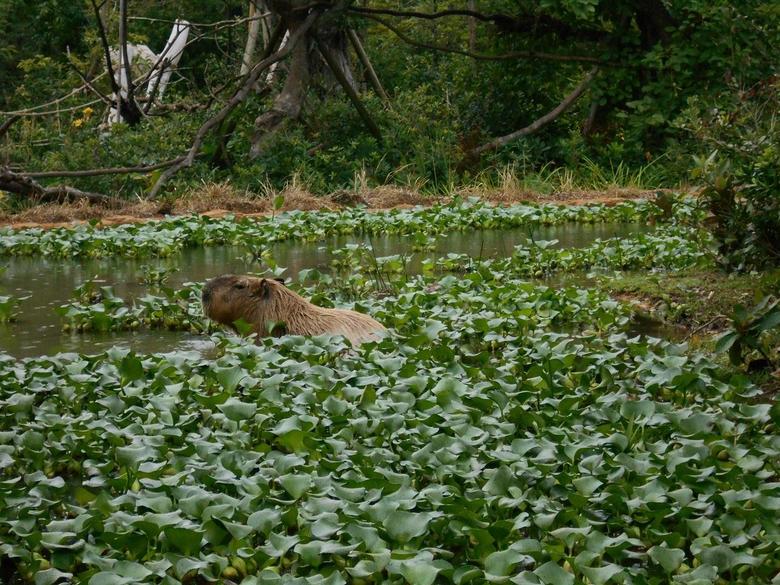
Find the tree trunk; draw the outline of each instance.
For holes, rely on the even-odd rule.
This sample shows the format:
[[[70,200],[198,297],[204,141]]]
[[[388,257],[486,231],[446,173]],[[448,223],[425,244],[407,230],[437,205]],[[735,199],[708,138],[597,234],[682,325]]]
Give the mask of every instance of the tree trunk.
[[[117,98],[118,102],[117,115],[118,120],[126,121],[131,126],[139,123],[142,117],[141,111],[135,100],[135,90],[132,78],[131,66],[134,53],[134,49],[128,46],[127,23],[127,0],[120,0],[119,35],[119,80],[120,90]]]
[[[675,20],[666,8],[661,0],[641,0],[635,3],[636,22],[641,34],[641,42],[643,50],[648,50],[660,42],[667,42],[669,35],[666,29],[676,24]]]
[[[155,62],[155,66],[154,71],[150,73],[147,88],[147,94],[151,103],[155,97],[161,101],[173,71],[178,64],[186,46],[190,28],[190,23],[184,20],[178,19],[175,22],[168,40],[164,48]]]
[[[258,116],[255,122],[255,130],[252,140],[250,155],[253,159],[263,154],[268,142],[274,134],[282,128],[286,121],[297,119],[300,114],[308,87],[310,78],[310,68],[308,35],[303,37],[293,48],[289,61],[288,74],[281,92],[276,97],[270,110]],[[302,25],[301,21],[296,21],[288,24],[288,30],[291,36]]]
[[[250,0],[249,11],[249,17],[248,34],[239,75],[246,75],[250,69],[260,29],[260,20],[257,16],[258,12],[255,0]]]

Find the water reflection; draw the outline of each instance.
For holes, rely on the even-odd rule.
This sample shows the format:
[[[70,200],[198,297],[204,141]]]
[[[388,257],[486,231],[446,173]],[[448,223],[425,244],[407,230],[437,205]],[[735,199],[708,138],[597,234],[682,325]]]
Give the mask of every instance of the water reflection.
[[[205,337],[178,332],[154,331],[79,334],[62,332],[60,319],[54,310],[70,300],[73,290],[90,279],[112,286],[117,295],[128,299],[145,293],[148,289],[142,282],[145,266],[173,271],[167,285],[175,287],[189,281],[201,281],[225,273],[243,273],[261,270],[261,266],[244,248],[223,246],[187,249],[175,257],[160,259],[136,259],[120,258],[67,260],[39,258],[11,258],[6,260],[0,293],[29,298],[21,303],[19,322],[0,326],[0,349],[18,357],[24,357],[68,351],[83,353],[97,353],[116,345],[147,353],[180,349],[200,349],[209,343]],[[411,239],[392,235],[366,237],[334,237],[315,243],[289,241],[269,246],[277,265],[288,268],[284,275],[295,280],[300,270],[312,268],[326,271],[332,258],[332,250],[350,244],[369,244],[377,257],[400,254],[411,256],[410,272],[418,271],[421,258],[462,252],[474,258],[504,257],[512,253],[514,246],[525,242],[529,237],[535,240],[558,240],[557,247],[583,247],[599,238],[604,239],[649,231],[651,227],[634,224],[567,224],[532,229],[490,230],[452,233],[438,239],[434,252],[413,255]]]

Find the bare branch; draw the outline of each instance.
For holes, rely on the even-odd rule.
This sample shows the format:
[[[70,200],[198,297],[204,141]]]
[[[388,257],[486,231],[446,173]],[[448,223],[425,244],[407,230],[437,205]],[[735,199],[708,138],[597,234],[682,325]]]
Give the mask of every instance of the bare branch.
[[[115,93],[119,94],[119,88],[114,72],[110,53],[110,49],[104,24],[100,13],[100,9],[104,3],[102,3],[99,7],[95,0],[91,0],[97,23],[102,46],[112,89]]]
[[[364,13],[363,17],[374,21],[389,29],[399,38],[409,44],[425,49],[463,55],[474,59],[491,61],[521,59],[535,59],[564,62],[578,62],[608,65],[598,58],[589,56],[568,55],[531,51],[517,51],[496,55],[491,55],[479,53],[437,45],[416,40],[402,31],[396,26],[383,19]]]
[[[351,7],[348,11],[362,15],[384,15],[403,18],[414,18],[430,20],[453,16],[465,16],[485,22],[492,22],[496,23],[514,19],[511,16],[503,14],[485,14],[477,11],[466,9],[451,9],[430,13],[418,11],[410,11],[387,9],[363,7]]]
[[[127,0],[119,0],[119,59],[120,77],[119,81],[120,91],[116,93],[118,121],[123,120],[133,126],[142,120],[142,113],[135,99],[135,85],[132,77],[131,64],[128,49],[127,22]]]
[[[119,174],[144,173],[160,169],[169,167],[181,161],[185,157],[181,156],[173,159],[150,165],[146,165],[122,167],[113,167],[79,170],[24,172],[19,173],[20,176],[35,178],[70,177],[89,177]]]
[[[451,9],[430,13],[418,11],[411,11],[363,7],[351,7],[348,11],[361,16],[371,16],[384,15],[399,18],[413,18],[431,20],[453,16],[467,17],[473,21],[491,22],[502,31],[541,34],[554,34],[562,38],[573,38],[597,42],[605,40],[609,34],[602,30],[572,26],[567,23],[545,14],[528,14],[517,16],[499,13],[487,14],[468,9]]]
[[[10,111],[0,111],[0,115],[9,115],[7,116],[20,115],[25,116],[34,115],[37,111],[50,106],[55,105],[64,101],[76,94],[87,88],[85,84],[72,90],[66,94],[48,102],[20,110]],[[97,80],[107,74],[104,72],[94,78],[93,81]]]
[[[102,99],[96,99],[66,108],[54,110],[42,111],[43,112],[35,111],[26,112],[22,110],[13,115],[19,115],[23,117],[41,117],[60,114],[79,110],[102,102]],[[5,114],[5,112],[0,112],[0,114]]]
[[[104,203],[110,201],[108,197],[102,194],[82,191],[68,186],[60,186],[44,187],[29,177],[12,171],[7,167],[0,167],[0,189],[21,196],[47,202],[59,202],[70,199],[84,199],[94,202]]]
[[[229,19],[207,23],[200,23],[190,22],[190,25],[195,28],[213,28],[218,30],[240,26],[246,23],[256,20],[263,20],[271,16],[272,12],[266,12],[248,17]],[[165,19],[139,16],[128,16],[128,20],[134,20],[172,24],[176,24],[176,20]]]
[[[567,110],[585,91],[591,83],[598,71],[598,68],[594,67],[585,77],[581,83],[568,95],[564,99],[561,103],[552,110],[529,125],[521,129],[509,134],[495,139],[471,151],[470,155],[478,156],[488,151],[495,150],[521,137],[530,135],[538,131],[543,127],[557,118]]]
[[[156,99],[159,87],[163,77],[163,75],[168,64],[167,60],[164,60],[159,66],[159,70],[156,64],[153,70],[157,69],[158,75],[154,78],[154,83],[148,95],[147,101],[142,111],[147,116]]]
[[[347,31],[348,36],[359,59],[365,68],[370,82],[374,90],[385,103],[389,103],[389,98],[382,85],[364,48],[357,33],[352,28]]]
[[[0,137],[4,136],[15,122],[22,118],[22,116],[18,114],[11,116],[0,125]]]
[[[68,60],[66,61],[68,65],[79,77],[82,81],[85,87],[94,93],[98,98],[109,106],[113,105],[113,101],[99,90],[78,68],[70,59],[70,54]]]

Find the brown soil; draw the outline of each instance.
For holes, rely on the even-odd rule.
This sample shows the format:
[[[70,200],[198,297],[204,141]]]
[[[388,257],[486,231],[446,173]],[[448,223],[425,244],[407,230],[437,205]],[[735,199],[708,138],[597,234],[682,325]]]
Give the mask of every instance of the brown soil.
[[[122,202],[112,205],[93,205],[85,202],[35,205],[14,213],[0,211],[0,225],[9,226],[19,229],[68,227],[97,220],[101,226],[140,222],[163,218],[168,215],[199,214],[217,218],[232,214],[238,217],[264,216],[272,213],[275,194],[265,196],[239,190],[225,182],[204,185],[175,200]],[[449,198],[428,196],[413,190],[392,186],[386,186],[359,191],[339,191],[328,197],[316,196],[294,184],[282,192],[285,201],[279,211],[302,210],[334,210],[356,205],[366,205],[369,209],[383,210],[446,202]],[[632,199],[654,197],[658,191],[646,191],[631,189],[617,189],[608,191],[578,191],[544,194],[525,192],[480,191],[476,192],[464,191],[458,194],[463,197],[476,196],[499,206],[522,202],[555,203],[573,205],[594,203],[613,204]]]

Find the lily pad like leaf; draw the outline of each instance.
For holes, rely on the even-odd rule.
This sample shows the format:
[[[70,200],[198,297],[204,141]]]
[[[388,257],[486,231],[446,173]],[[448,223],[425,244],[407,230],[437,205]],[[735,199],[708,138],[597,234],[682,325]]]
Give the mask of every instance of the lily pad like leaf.
[[[410,585],[432,585],[440,569],[434,566],[431,562],[417,559],[402,562],[400,571],[403,576]]]
[[[685,554],[683,550],[675,548],[669,548],[658,546],[654,546],[647,552],[653,561],[663,567],[667,573],[672,573],[681,565],[685,557]]]
[[[73,574],[60,571],[54,568],[48,569],[36,572],[34,580],[35,585],[52,585],[61,580],[71,581],[72,575]]]
[[[391,538],[401,543],[409,542],[412,539],[421,536],[426,532],[428,524],[430,520],[430,516],[425,513],[414,513],[398,510],[389,514],[384,521],[384,526]]]
[[[257,404],[251,403],[243,402],[235,398],[230,398],[222,404],[217,407],[223,412],[228,419],[235,421],[239,421],[252,418],[255,414],[257,409]]]
[[[534,573],[546,585],[572,585],[574,582],[574,576],[570,573],[566,571],[553,561],[549,561],[535,570]]]
[[[298,474],[287,474],[279,478],[280,483],[285,490],[296,500],[300,498],[312,485],[312,477],[308,475]]]
[[[177,550],[186,555],[193,555],[200,550],[202,540],[204,532],[195,530],[190,528],[177,527],[173,526],[168,526],[164,528],[164,532],[168,540]]]
[[[611,564],[607,564],[601,567],[582,567],[581,571],[593,585],[604,585],[612,578],[622,573],[623,569],[617,565]]]

